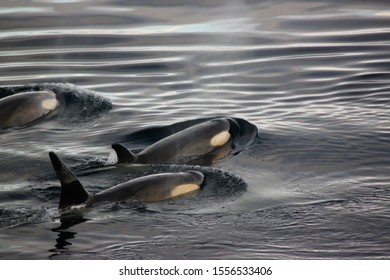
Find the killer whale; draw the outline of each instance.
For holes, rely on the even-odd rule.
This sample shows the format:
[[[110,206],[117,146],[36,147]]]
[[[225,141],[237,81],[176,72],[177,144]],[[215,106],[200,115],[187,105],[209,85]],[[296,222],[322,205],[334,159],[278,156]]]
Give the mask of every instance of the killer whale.
[[[93,124],[102,117],[106,115],[112,108],[112,101],[108,98],[101,95],[97,92],[68,83],[39,83],[35,84],[30,84],[0,87],[0,134],[3,130],[11,129],[22,129],[30,127],[36,124],[44,123],[47,121],[55,120],[56,126],[72,127],[76,126]],[[32,93],[25,98],[30,102],[36,100],[39,92],[47,92],[54,93],[58,103],[58,107],[37,119],[30,122],[31,118],[25,119],[19,127],[13,122],[6,126],[1,125],[11,113],[9,113],[10,107],[1,105],[9,98],[18,98],[22,99],[19,94]],[[12,102],[12,107],[18,107],[19,102]],[[40,108],[40,103],[36,103],[32,108]],[[17,112],[22,112],[22,109]]]
[[[119,184],[95,194],[93,194],[87,191],[76,176],[54,152],[50,152],[49,155],[54,169],[61,183],[61,194],[59,206],[60,210],[73,206],[80,205],[90,206],[96,203],[107,201],[122,201],[130,199],[147,202],[153,202],[166,200],[194,192],[203,188],[204,176],[201,172],[189,170],[189,171],[177,173],[162,173],[141,177]]]
[[[22,127],[30,125],[43,119],[50,118],[59,112],[60,102],[57,98],[55,93],[49,90],[44,90],[40,91],[33,91],[17,93],[0,99],[0,129],[5,129],[15,127]]]
[[[158,141],[140,152],[136,154],[127,149],[124,145],[117,143],[113,144],[112,147],[116,153],[119,163],[135,163],[146,164],[153,163],[157,164],[162,163],[187,163],[196,160],[200,161],[205,160],[214,160],[225,156],[234,149],[234,137],[237,133],[237,126],[230,118],[218,118],[194,125],[183,130],[168,136]]]

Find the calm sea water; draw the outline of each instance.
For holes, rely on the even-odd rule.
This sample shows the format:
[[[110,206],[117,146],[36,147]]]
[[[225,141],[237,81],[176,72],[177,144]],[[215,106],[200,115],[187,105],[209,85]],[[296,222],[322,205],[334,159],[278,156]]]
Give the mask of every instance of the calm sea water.
[[[2,96],[37,86],[68,93],[69,105],[59,118],[22,129],[0,131],[0,259],[292,259],[390,259],[390,4],[386,1],[185,1],[134,1],[130,4],[113,0],[75,1],[42,0],[38,1],[2,1],[0,12],[0,91]],[[95,163],[105,161],[111,153],[110,144],[121,141],[135,150],[150,145],[153,132],[163,133],[168,125],[217,116],[228,116],[245,119],[259,128],[258,140],[240,154],[210,166],[194,167],[205,171],[213,180],[200,194],[167,202],[143,204],[134,202],[104,204],[87,210],[80,216],[61,218],[58,209],[60,185],[52,169],[48,156],[49,151],[56,151],[79,176],[89,190],[97,191],[128,179],[137,173],[134,167],[98,168]],[[162,129],[147,131],[143,137],[130,137],[133,132],[157,126]],[[180,169],[180,166],[154,167],[146,171]]]

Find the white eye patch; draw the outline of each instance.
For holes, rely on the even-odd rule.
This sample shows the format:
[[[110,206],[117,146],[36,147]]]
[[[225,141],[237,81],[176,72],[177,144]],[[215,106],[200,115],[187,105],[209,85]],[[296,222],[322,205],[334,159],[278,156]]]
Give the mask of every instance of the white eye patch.
[[[186,194],[200,189],[200,186],[196,184],[183,184],[174,188],[171,192],[171,197],[175,197],[177,196]]]
[[[224,145],[230,138],[231,135],[230,135],[229,131],[223,131],[214,136],[210,141],[210,145],[211,145],[215,147]]]
[[[59,104],[58,100],[54,98],[52,99],[46,99],[41,102],[41,104],[42,108],[43,108],[47,110],[54,110]]]

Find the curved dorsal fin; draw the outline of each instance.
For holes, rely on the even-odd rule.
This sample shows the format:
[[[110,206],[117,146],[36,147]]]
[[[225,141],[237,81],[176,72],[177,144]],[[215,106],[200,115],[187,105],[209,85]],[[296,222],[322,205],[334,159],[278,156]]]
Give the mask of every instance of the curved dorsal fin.
[[[54,152],[50,152],[49,155],[54,169],[61,183],[62,188],[61,189],[61,196],[59,205],[59,209],[74,205],[78,205],[83,203],[87,201],[91,194],[86,190],[84,188],[77,177]]]
[[[114,143],[116,144],[112,144],[112,148],[113,148],[117,155],[118,161],[120,163],[132,163],[136,161],[137,156],[129,150],[123,145],[118,143]]]

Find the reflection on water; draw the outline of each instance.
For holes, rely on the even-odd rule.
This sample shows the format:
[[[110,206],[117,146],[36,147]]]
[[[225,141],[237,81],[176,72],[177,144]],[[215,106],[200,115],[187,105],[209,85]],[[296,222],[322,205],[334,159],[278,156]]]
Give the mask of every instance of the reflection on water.
[[[70,246],[72,245],[71,240],[75,238],[77,232],[75,232],[71,231],[72,226],[76,225],[80,223],[86,222],[88,220],[81,216],[75,215],[63,215],[60,220],[60,226],[53,228],[52,231],[58,233],[58,238],[56,239],[55,250],[54,248],[49,250],[49,251],[55,253],[51,256],[48,257],[51,258],[55,256],[64,252],[68,251]]]
[[[11,89],[48,85],[81,93],[69,96],[67,115],[24,129],[0,131],[0,258],[97,258],[101,259],[246,258],[389,258],[389,240],[386,234],[389,224],[390,109],[389,10],[387,1],[314,2],[310,1],[230,1],[228,6],[225,1],[159,2],[133,1],[127,4],[110,1],[49,1],[26,2],[7,1],[0,10],[0,97]],[[196,167],[210,173],[209,189],[199,195],[163,203],[142,205],[144,211],[138,211],[134,204],[121,203],[90,209],[79,219],[55,221],[58,214],[59,185],[49,163],[48,152],[55,151],[62,155],[91,191],[99,191],[140,174],[153,172],[155,165],[145,169],[127,166],[116,168],[101,167],[112,152],[111,143],[123,142],[133,150],[141,150],[161,138],[198,121],[216,117],[232,117],[249,121],[259,129],[258,138],[238,154],[210,166]]]

